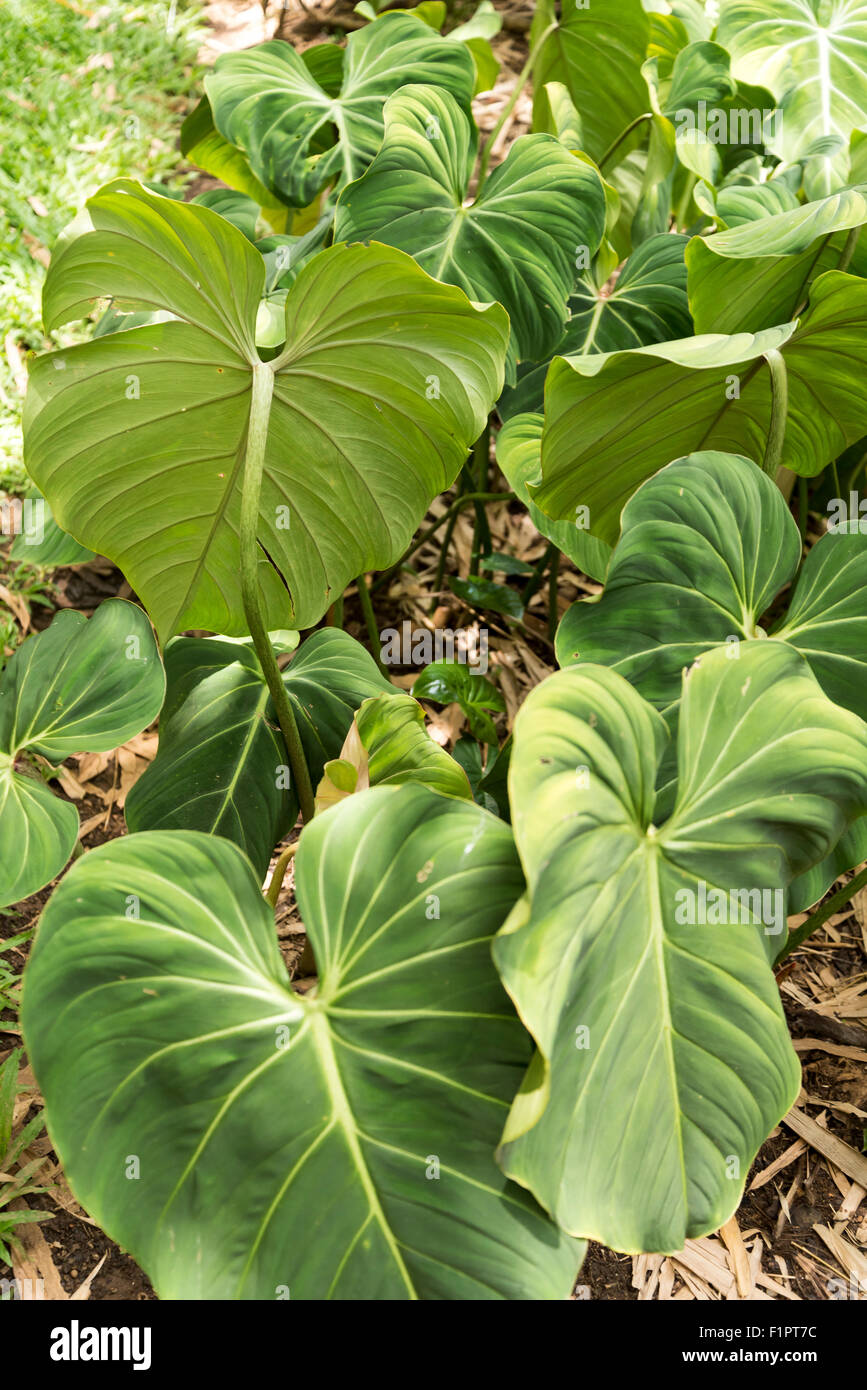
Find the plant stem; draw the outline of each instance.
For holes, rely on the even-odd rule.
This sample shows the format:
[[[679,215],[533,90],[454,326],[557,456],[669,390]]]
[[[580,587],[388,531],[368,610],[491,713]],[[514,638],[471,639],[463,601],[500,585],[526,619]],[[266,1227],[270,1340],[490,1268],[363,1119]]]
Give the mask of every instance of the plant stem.
[[[479,504],[496,501],[509,501],[516,500],[516,494],[508,492],[474,492],[463,494],[457,498],[443,514],[423,534],[413,545],[403,558],[407,559],[424,545],[447,520],[454,520],[462,508],[470,504]]]
[[[799,506],[799,514],[798,518],[799,530],[802,546],[806,539],[808,510],[808,493],[807,478],[799,475],[798,482]]]
[[[843,908],[860,888],[867,884],[867,865],[860,872],[823,903],[801,926],[790,932],[786,944],[776,959],[775,966],[780,964],[811,935],[819,929],[834,913]]]
[[[382,661],[381,652],[381,638],[377,626],[370,593],[365,575],[361,573],[356,580],[360,603],[374,659],[381,673],[388,678],[388,673]]]
[[[604,167],[619,147],[637,127],[644,122],[652,119],[652,113],[643,113],[631,121],[604,153],[598,162],[599,171],[604,171]]]
[[[841,256],[837,269],[844,272],[847,271],[852,259],[862,230],[861,226],[850,228]]]
[[[478,573],[480,555],[483,548],[486,555],[492,551],[491,535],[484,504],[476,499],[474,506],[476,516],[472,540],[470,573],[474,574]],[[487,486],[490,445],[490,427],[487,423],[485,428],[473,448],[472,486],[481,494]]]
[[[376,579],[371,586],[371,592],[375,592],[410,558],[448,521],[452,521],[452,528],[459,510],[465,505],[477,502],[508,501],[516,500],[516,494],[510,491],[505,492],[473,493],[461,494],[456,500],[407,550],[398,561]],[[447,548],[448,538],[442,544]]]
[[[560,551],[556,547],[551,563],[549,578],[548,603],[548,629],[550,641],[554,644],[559,620],[558,603],[558,581],[560,558]]]
[[[511,114],[532,72],[539,54],[546,40],[559,27],[556,21],[543,30],[531,47],[528,57],[516,81],[512,93],[485,144],[480,161],[476,197],[478,199],[486,179],[490,159],[497,137]]]
[[[257,538],[261,487],[274,378],[271,365],[262,363],[252,366],[252,395],[246,447],[240,521],[241,581],[243,605],[253,643],[273,701],[286,748],[304,823],[313,818],[314,802],[311,781],[293,710],[273,650],[263,614],[258,578],[259,550]]]
[[[786,429],[788,402],[788,385],[786,364],[782,355],[777,349],[772,349],[764,354],[770,372],[772,392],[772,409],[762,469],[774,479],[781,463]]]
[[[294,856],[297,849],[297,841],[288,846],[280,855],[275,866],[269,885],[266,897],[269,904],[276,909],[277,903],[287,868],[290,861]]]
[[[698,176],[691,171],[685,182],[684,192],[679,203],[675,218],[676,228],[680,229],[684,228],[688,208],[694,190],[698,182]]]
[[[463,505],[470,497],[459,499],[448,511],[441,520],[449,519],[442,541],[435,574],[429,611],[432,615],[436,611],[437,603],[437,597],[442,587],[446,562],[448,553],[460,508],[458,504]]]
[[[832,473],[834,481],[836,493],[836,496],[842,500],[842,493],[837,460],[833,459],[831,463]]]
[[[530,601],[534,596],[540,587],[546,571],[557,552],[557,546],[550,540],[545,551],[536,565],[533,573],[525,586],[521,596],[525,611],[529,606]]]

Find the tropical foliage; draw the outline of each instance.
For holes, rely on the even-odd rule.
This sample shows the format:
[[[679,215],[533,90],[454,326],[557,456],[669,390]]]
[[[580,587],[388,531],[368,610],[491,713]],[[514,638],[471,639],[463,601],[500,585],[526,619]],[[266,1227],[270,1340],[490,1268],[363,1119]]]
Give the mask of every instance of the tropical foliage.
[[[561,1299],[568,1296],[590,1237],[625,1252],[674,1251],[733,1215],[757,1150],[795,1100],[801,1080],[773,969],[789,946],[786,921],[867,857],[867,543],[856,504],[867,448],[867,5],[809,0],[720,0],[718,19],[695,0],[537,4],[524,80],[533,83],[533,125],[492,168],[499,127],[481,140],[472,99],[496,79],[494,7],[450,28],[444,4],[376,14],[345,41],[296,50],[279,39],[219,59],[181,136],[186,155],[225,186],[188,202],[122,177],[93,192],[54,250],[43,297],[46,329],[102,314],[91,339],[31,363],[25,434],[29,479],[50,508],[49,555],[107,555],[141,602],[106,601],[90,619],[65,611],[12,657],[0,683],[0,905],[27,897],[59,876],[77,844],[77,813],[46,784],[70,753],[115,747],[159,718],[159,753],[126,800],[127,835],[79,855],[45,906],[23,986],[22,1025],[55,1146],[79,1201],[169,1298]],[[471,573],[451,580],[467,607],[517,629],[544,574],[490,549],[491,439],[511,496],[545,538],[552,576],[563,554],[596,588],[565,613],[555,638],[559,670],[537,684],[503,740],[506,697],[495,676],[439,656],[400,689],[373,651],[341,629],[342,598],[353,582],[371,619],[370,573],[388,574],[407,558],[433,501],[454,486],[476,516]],[[271,910],[289,855],[312,965],[302,987],[286,973]],[[450,753],[432,736],[420,702],[459,706],[470,729]],[[807,548],[809,490],[846,502],[847,517]],[[289,836],[269,891],[262,881]]]

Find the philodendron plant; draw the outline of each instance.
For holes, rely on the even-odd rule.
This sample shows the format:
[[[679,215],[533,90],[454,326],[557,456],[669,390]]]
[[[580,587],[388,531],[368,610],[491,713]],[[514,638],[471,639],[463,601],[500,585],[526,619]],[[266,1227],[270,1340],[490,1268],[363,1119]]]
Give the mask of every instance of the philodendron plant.
[[[590,1237],[625,1251],[674,1251],[733,1215],[757,1150],[797,1096],[799,1079],[773,966],[794,941],[785,921],[867,853],[866,549],[857,520],[804,551],[809,507],[843,476],[857,489],[867,431],[867,259],[860,237],[867,220],[867,19],[853,2],[828,19],[819,5],[722,0],[718,21],[692,0],[651,13],[637,0],[537,6],[524,78],[534,81],[532,128],[495,162],[521,84],[482,141],[472,99],[496,77],[490,4],[449,33],[444,6],[428,0],[414,12],[376,13],[346,41],[295,51],[281,40],[220,57],[183,132],[184,153],[226,185],[190,200],[122,178],[93,194],[55,249],[44,290],[46,331],[99,310],[93,340],[36,358],[27,401],[26,462],[68,556],[107,555],[143,604],[105,603],[90,620],[65,613],[10,661],[0,689],[0,832],[15,849],[0,873],[0,902],[34,891],[61,871],[77,838],[74,812],[32,774],[73,752],[116,745],[160,715],[160,752],[126,799],[127,836],[81,854],[47,903],[23,986],[22,1024],[54,1143],[79,1201],[142,1264],[162,1298],[566,1299]],[[546,573],[553,640],[561,557],[605,589],[566,612],[555,641],[561,670],[540,682],[516,715],[507,683],[438,653],[406,693],[386,676],[368,572],[393,573],[441,530],[440,592],[456,516],[465,504],[475,511],[470,571],[448,576],[454,599],[526,638]],[[538,565],[493,549],[486,504],[523,505],[548,544]],[[295,900],[308,937],[301,982],[286,974],[272,912],[293,856]],[[456,707],[470,724],[452,756],[431,737],[420,700]],[[344,591],[357,595],[374,653],[342,630]],[[457,494],[413,540],[434,499],[455,484]],[[510,491],[492,473],[491,438]]]
[[[724,647],[728,660],[739,661],[744,644],[770,636],[791,645],[806,658],[826,694],[838,704],[867,719],[867,538],[856,521],[824,534],[802,563],[799,531],[777,487],[754,463],[736,455],[704,452],[670,463],[640,488],[623,509],[621,536],[608,565],[605,589],[599,597],[574,604],[563,617],[556,639],[559,665],[596,661],[619,672],[675,726],[684,669],[716,646]],[[840,873],[867,858],[867,822],[858,822],[833,850],[833,856],[793,884],[790,906],[793,913],[817,901]],[[775,599],[794,580],[785,609],[774,616]],[[669,759],[663,766],[663,781],[669,783],[676,774]]]
[[[122,600],[109,600],[87,621],[82,614],[68,610],[58,613],[47,630],[24,641],[0,675],[0,908],[27,897],[55,878],[70,858],[78,839],[79,819],[73,803],[57,798],[46,782],[71,753],[111,750],[144,729],[159,713],[165,691],[165,677],[151,626],[140,608]]]

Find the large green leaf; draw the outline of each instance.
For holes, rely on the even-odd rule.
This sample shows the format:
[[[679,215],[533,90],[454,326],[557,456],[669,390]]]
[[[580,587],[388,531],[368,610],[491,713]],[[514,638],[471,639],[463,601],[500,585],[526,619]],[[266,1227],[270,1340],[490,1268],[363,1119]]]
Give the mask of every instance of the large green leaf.
[[[337,208],[334,238],[339,241],[374,239],[408,252],[435,278],[461,286],[473,300],[502,302],[511,320],[509,366],[513,373],[516,360],[541,358],[555,349],[563,333],[568,295],[574,283],[576,252],[583,246],[588,257],[596,254],[606,221],[602,181],[593,166],[573,156],[553,135],[539,134],[519,137],[472,204],[465,202],[479,144],[476,126],[454,97],[431,86],[407,86],[391,97],[385,106],[385,134],[381,149],[363,177],[342,191]]]
[[[806,301],[810,284],[816,276],[839,265],[846,239],[842,233],[867,223],[867,190],[863,186],[838,193],[822,200],[743,224],[733,229],[690,240],[686,255],[689,278],[689,300],[697,333],[757,332],[790,319]]]
[[[133,307],[168,308],[181,320],[131,330],[39,358],[32,369],[25,421],[28,466],[64,530],[116,562],[147,606],[163,639],[190,627],[241,636],[249,630],[240,594],[238,527],[250,413],[266,446],[259,509],[260,585],[268,628],[312,627],[352,577],[366,569],[388,567],[406,548],[432,497],[451,483],[501,389],[508,323],[500,306],[473,307],[460,290],[434,282],[403,252],[380,246],[337,247],[320,253],[300,271],[286,298],[287,346],[272,362],[259,362],[253,331],[264,279],[264,259],[237,229],[209,210],[153,195],[130,181],[118,181],[88,201],[85,227],[64,242],[52,261],[45,288],[45,319],[51,327],[83,314],[100,295],[113,294]]]
[[[159,753],[127,795],[125,814],[129,830],[197,830],[226,837],[246,851],[261,881],[274,847],[294,825],[299,811],[296,791],[289,778],[288,757],[262,670],[250,642],[178,637],[168,643],[165,653],[168,690],[160,721]],[[395,689],[382,677],[371,655],[343,630],[328,628],[312,634],[283,671],[283,680],[292,705],[313,784],[320,778],[325,762],[338,756],[356,711],[365,699]]]
[[[164,1299],[561,1299],[568,1296],[582,1247],[560,1234],[526,1195],[505,1180],[493,1161],[493,1147],[530,1050],[489,959],[492,934],[520,891],[522,881],[509,830],[480,808],[418,787],[379,788],[349,799],[305,827],[296,859],[296,895],[319,966],[319,985],[305,996],[293,993],[277,947],[272,915],[242,854],[227,842],[189,832],[142,834],[106,844],[76,865],[45,911],[25,982],[22,1015],[28,1049],[45,1101],[49,1129],[76,1195],[101,1226],[139,1261]],[[130,1154],[139,1160],[139,1181],[129,1180]]]
[[[70,856],[78,834],[78,817],[74,807],[57,799],[32,767],[16,772],[16,759],[35,754],[55,765],[74,752],[111,750],[145,728],[158,715],[165,689],[165,677],[151,628],[141,608],[121,600],[110,600],[100,606],[90,620],[74,610],[61,610],[46,630],[26,640],[10,659],[0,679],[0,906],[28,897],[57,875]]]
[[[710,648],[728,642],[732,660],[740,657],[740,643],[767,635],[758,624],[781,589],[792,580],[800,563],[801,547],[797,527],[776,484],[747,458],[705,451],[677,460],[660,470],[637,490],[623,509],[621,535],[609,562],[605,591],[597,598],[574,603],[562,619],[557,636],[557,658],[560,665],[593,662],[614,668],[660,710],[679,700],[683,670]]]
[[[621,538],[612,555],[604,593],[597,599],[577,602],[565,614],[557,634],[558,663],[597,662],[618,671],[675,726],[682,670],[707,650],[722,645],[731,660],[739,660],[742,642],[772,636],[791,644],[804,655],[828,697],[867,719],[867,540],[855,525],[824,535],[811,550],[799,574],[787,611],[765,627],[760,624],[782,589],[793,580],[800,564],[801,546],[797,528],[778,488],[750,461],[731,455],[704,453],[674,462],[645,483],[624,507]],[[863,831],[855,826],[840,849],[791,887],[792,912],[816,900],[842,871],[867,857]],[[664,766],[664,783],[674,769]]]
[[[580,516],[574,521],[553,521],[535,504],[529,489],[541,481],[541,444],[543,428],[543,415],[534,413],[512,415],[499,432],[496,442],[497,461],[511,488],[527,507],[532,521],[540,533],[550,540],[582,571],[600,582],[604,581],[612,548],[579,524]]]
[[[810,549],[799,574],[786,613],[771,629],[772,635],[793,645],[807,658],[818,680],[831,699],[867,719],[867,535],[856,521],[837,530],[830,530]]]
[[[582,275],[568,302],[569,319],[557,349],[558,354],[586,354],[624,350],[688,336],[693,328],[687,295],[687,276],[684,254],[689,238],[667,233],[649,237],[636,249],[622,267],[613,285],[597,287],[592,270]],[[544,384],[550,361],[526,365],[519,371],[517,387],[505,390],[498,406],[501,417],[508,420],[517,413],[543,410]]]
[[[776,137],[769,142],[773,152],[789,163],[802,159],[818,141],[828,145],[827,154],[809,159],[804,182],[809,198],[821,198],[848,181],[848,150],[851,131],[867,122],[867,4],[860,0],[757,0],[722,0],[717,40],[730,50],[734,74],[746,81],[760,83],[772,91],[781,108]]]
[[[800,563],[801,545],[796,526],[778,488],[747,459],[704,452],[665,467],[640,488],[624,508],[621,539],[613,552],[604,593],[598,599],[578,602],[566,612],[557,634],[558,663],[595,662],[614,668],[665,715],[670,728],[676,726],[682,670],[710,648],[723,645],[730,659],[739,660],[742,642],[765,638],[767,629],[759,625],[780,591],[793,580]],[[829,698],[867,719],[867,541],[856,525],[850,530],[827,534],[812,548],[797,580],[788,611],[771,626],[771,635],[796,647],[805,657]],[[840,873],[867,858],[866,828],[858,823],[829,858],[791,885],[791,913],[817,900]],[[661,797],[666,797],[673,768],[666,763],[661,770]]]
[[[221,56],[204,82],[217,130],[233,145],[243,150],[256,177],[294,206],[305,207],[325,185],[335,179],[345,183],[359,176],[377,153],[383,132],[382,108],[387,97],[408,83],[429,83],[440,86],[468,104],[476,82],[475,63],[466,46],[443,39],[417,17],[395,12],[350,35],[346,46],[343,83],[338,95],[327,92],[290,44],[277,40]],[[329,146],[332,130],[337,136]]]
[[[534,490],[536,503],[554,518],[573,517],[579,504],[588,507],[591,533],[612,543],[618,536],[621,509],[639,484],[675,457],[706,449],[742,454],[759,461],[764,457],[771,425],[772,387],[764,356],[775,350],[782,354],[788,377],[788,408],[783,463],[799,474],[812,476],[867,432],[867,405],[861,388],[867,355],[867,281],[830,271],[812,284],[810,309],[799,324],[787,324],[754,334],[709,335],[617,353],[555,358],[546,380],[546,417],[542,443],[542,484]]]
[[[714,1230],[736,1210],[754,1153],[799,1093],[800,1075],[769,961],[785,928],[783,885],[826,852],[850,819],[867,808],[867,726],[826,699],[801,657],[781,642],[750,643],[737,663],[718,651],[704,656],[685,681],[679,736],[680,783],[673,816],[654,826],[655,774],[668,735],[661,717],[615,672],[586,664],[557,673],[532,692],[517,718],[510,785],[515,833],[530,888],[494,944],[498,968],[540,1050],[510,1115],[501,1155],[505,1172],[532,1190],[563,1227],[625,1251],[677,1251],[687,1238]]]
[[[646,54],[650,30],[649,21],[640,0],[594,0],[588,5],[564,4],[562,17],[545,40],[532,75],[537,92],[549,81],[560,81],[567,87],[581,119],[586,152],[598,161],[634,118],[650,111],[649,94],[641,69]],[[537,7],[535,25],[539,31],[554,20],[553,0],[544,0]]]

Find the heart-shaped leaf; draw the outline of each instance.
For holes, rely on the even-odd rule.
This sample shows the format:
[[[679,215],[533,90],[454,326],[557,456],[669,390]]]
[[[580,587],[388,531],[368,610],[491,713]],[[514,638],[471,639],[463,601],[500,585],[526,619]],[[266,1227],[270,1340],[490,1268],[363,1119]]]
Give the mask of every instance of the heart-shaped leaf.
[[[721,453],[701,452],[668,464],[639,488],[623,509],[621,537],[612,553],[603,595],[571,605],[562,619],[557,636],[557,658],[560,666],[591,662],[611,667],[624,677],[660,710],[679,700],[683,670],[709,649],[729,641],[732,658],[740,657],[739,643],[766,635],[758,625],[779,591],[794,578],[802,552],[797,527],[775,483],[748,459]]]
[[[80,861],[46,907],[23,991],[22,1018],[28,1049],[46,1104],[49,1128],[72,1187],[93,1218],[142,1264],[163,1299],[536,1299],[567,1298],[582,1251],[496,1169],[492,1150],[528,1054],[527,1041],[489,959],[491,936],[522,886],[510,831],[479,807],[410,786],[369,790],[317,818],[303,831],[295,868],[297,900],[321,971],[317,987],[304,996],[293,992],[277,946],[273,918],[244,856],[228,842],[190,832],[141,834],[106,844]],[[138,1158],[139,1181],[129,1181],[129,1154]]]
[[[511,328],[508,367],[512,376],[517,359],[538,359],[554,351],[562,335],[578,251],[592,257],[600,244],[605,222],[605,198],[601,180],[592,165],[574,157],[555,137],[541,133],[518,138],[471,205],[465,203],[479,143],[476,128],[466,111],[449,93],[427,86],[407,86],[390,98],[385,107],[385,135],[380,151],[363,177],[343,190],[336,208],[335,240],[375,239],[410,253],[433,277],[462,287],[473,300],[501,302],[509,314]]]
[[[543,0],[536,8],[534,31],[539,34],[552,23],[556,25],[544,41],[532,74],[537,93],[547,82],[560,81],[566,86],[582,121],[585,151],[598,161],[635,118],[650,111],[648,88],[641,70],[646,55],[650,29],[649,20],[639,0],[593,0],[588,6],[566,5],[558,22],[555,18],[553,0]]]
[[[337,247],[320,253],[300,271],[286,298],[287,346],[273,361],[261,363],[253,339],[265,270],[262,256],[235,228],[209,210],[153,195],[134,183],[120,180],[88,201],[85,229],[67,239],[53,258],[45,288],[45,318],[51,328],[83,313],[103,294],[113,294],[134,307],[169,308],[181,320],[130,330],[40,358],[31,370],[25,425],[28,467],[65,530],[116,562],[147,606],[163,639],[191,627],[243,636],[249,629],[240,593],[240,512],[248,436],[265,444],[258,515],[259,581],[267,628],[312,627],[351,578],[369,568],[386,568],[405,550],[431,499],[451,483],[501,389],[508,323],[500,306],[473,307],[460,290],[433,282],[407,255],[386,246]]]
[[[418,17],[394,12],[351,34],[346,45],[342,87],[337,95],[325,90],[299,54],[289,44],[276,40],[220,57],[204,83],[217,129],[230,143],[243,151],[258,179],[292,205],[305,208],[325,185],[335,179],[342,183],[358,178],[376,154],[383,134],[383,102],[400,87],[413,83],[429,83],[443,88],[468,104],[476,82],[474,61],[466,46],[443,39]]]
[[[768,635],[760,623],[781,590],[792,581],[800,565],[801,545],[797,528],[777,486],[747,459],[704,452],[666,466],[638,490],[624,508],[621,539],[613,551],[604,593],[597,599],[575,603],[565,614],[557,634],[557,658],[561,665],[590,661],[612,667],[664,713],[670,729],[676,727],[682,670],[714,646],[723,646],[730,660],[739,660],[742,643]],[[810,551],[797,580],[787,611],[770,626],[771,636],[788,642],[805,656],[826,694],[838,704],[867,719],[867,536],[861,536],[857,524],[849,530],[827,533]],[[842,871],[867,858],[867,825],[855,824],[829,858],[792,884],[788,907],[794,913],[818,899]],[[673,767],[663,767],[661,796],[665,796]]]
[[[595,662],[613,667],[660,709],[679,699],[682,670],[713,646],[728,644],[730,659],[739,659],[739,643],[769,635],[759,624],[780,591],[794,579],[802,560],[798,529],[777,486],[748,459],[709,451],[675,461],[646,482],[624,507],[621,539],[613,551],[603,595],[574,604],[563,617],[557,637],[558,663]],[[828,697],[867,720],[867,538],[855,525],[826,534],[809,550],[785,614],[770,625],[770,635],[790,643],[804,655]]]
[[[722,0],[717,40],[731,52],[734,75],[770,88],[781,107],[775,136],[769,143],[770,150],[788,163],[802,159],[819,140],[827,143],[829,152],[808,162],[804,180],[808,198],[821,198],[848,182],[848,148],[851,131],[867,122],[867,7],[862,0],[842,0],[834,5],[802,0]]]
[[[763,359],[771,352],[781,353],[788,377],[788,404],[783,462],[795,472],[811,477],[867,432],[867,405],[860,386],[867,357],[867,281],[830,271],[812,284],[810,309],[799,325],[787,324],[754,334],[708,335],[611,354],[555,358],[546,380],[546,414],[542,445],[542,484],[534,490],[536,503],[554,518],[574,517],[577,506],[587,506],[591,533],[612,544],[617,538],[622,507],[639,484],[675,457],[707,449],[743,454],[757,461],[764,459],[771,433],[773,399],[771,377]]]
[[[515,833],[530,888],[495,943],[495,958],[508,990],[541,1049],[509,1118],[502,1153],[504,1171],[532,1190],[563,1227],[624,1251],[677,1251],[687,1239],[716,1229],[736,1210],[755,1151],[797,1096],[801,1077],[769,961],[785,925],[784,884],[826,852],[848,821],[867,808],[867,726],[826,699],[802,658],[784,643],[750,643],[737,663],[711,652],[688,674],[680,712],[678,798],[670,820],[652,825],[657,767],[668,735],[662,719],[621,676],[600,666],[576,666],[556,674],[533,691],[517,717],[510,784]]]
[[[249,642],[179,637],[168,643],[165,652],[168,692],[161,716],[159,753],[127,795],[125,813],[129,830],[197,830],[226,837],[246,851],[261,882],[273,849],[296,823],[298,802],[277,717],[259,662]],[[355,712],[363,701],[382,692],[397,693],[381,675],[370,653],[344,631],[330,628],[313,633],[282,672],[313,784],[321,777],[324,764],[339,754]]]
[[[414,683],[412,692],[414,697],[445,705],[457,702],[466,717],[471,731],[475,737],[489,744],[497,744],[496,730],[489,711],[505,711],[505,700],[499,689],[480,672],[459,661],[445,659],[430,663]]]
[[[697,333],[757,332],[790,319],[807,300],[810,283],[822,272],[837,267],[844,252],[847,231],[867,224],[867,189],[847,189],[825,199],[745,223],[731,230],[691,239],[685,256],[689,275],[689,300]]]
[[[687,292],[687,275],[684,254],[689,238],[667,233],[649,237],[636,249],[622,267],[613,286],[598,289],[592,272],[584,274],[568,300],[569,319],[557,349],[558,354],[586,354],[619,351],[688,336],[693,330]],[[502,419],[509,419],[516,413],[543,411],[545,377],[550,363],[527,364],[519,371],[517,387],[505,391],[498,406]]]
[[[16,759],[35,753],[55,765],[75,752],[112,750],[146,727],[158,715],[165,690],[165,678],[153,634],[144,612],[134,604],[112,599],[101,605],[90,620],[74,610],[60,610],[46,630],[24,641],[0,675],[0,845],[0,906],[26,898],[56,876],[67,862],[78,835],[78,817],[74,807],[57,799],[31,767],[30,776],[16,770]]]

